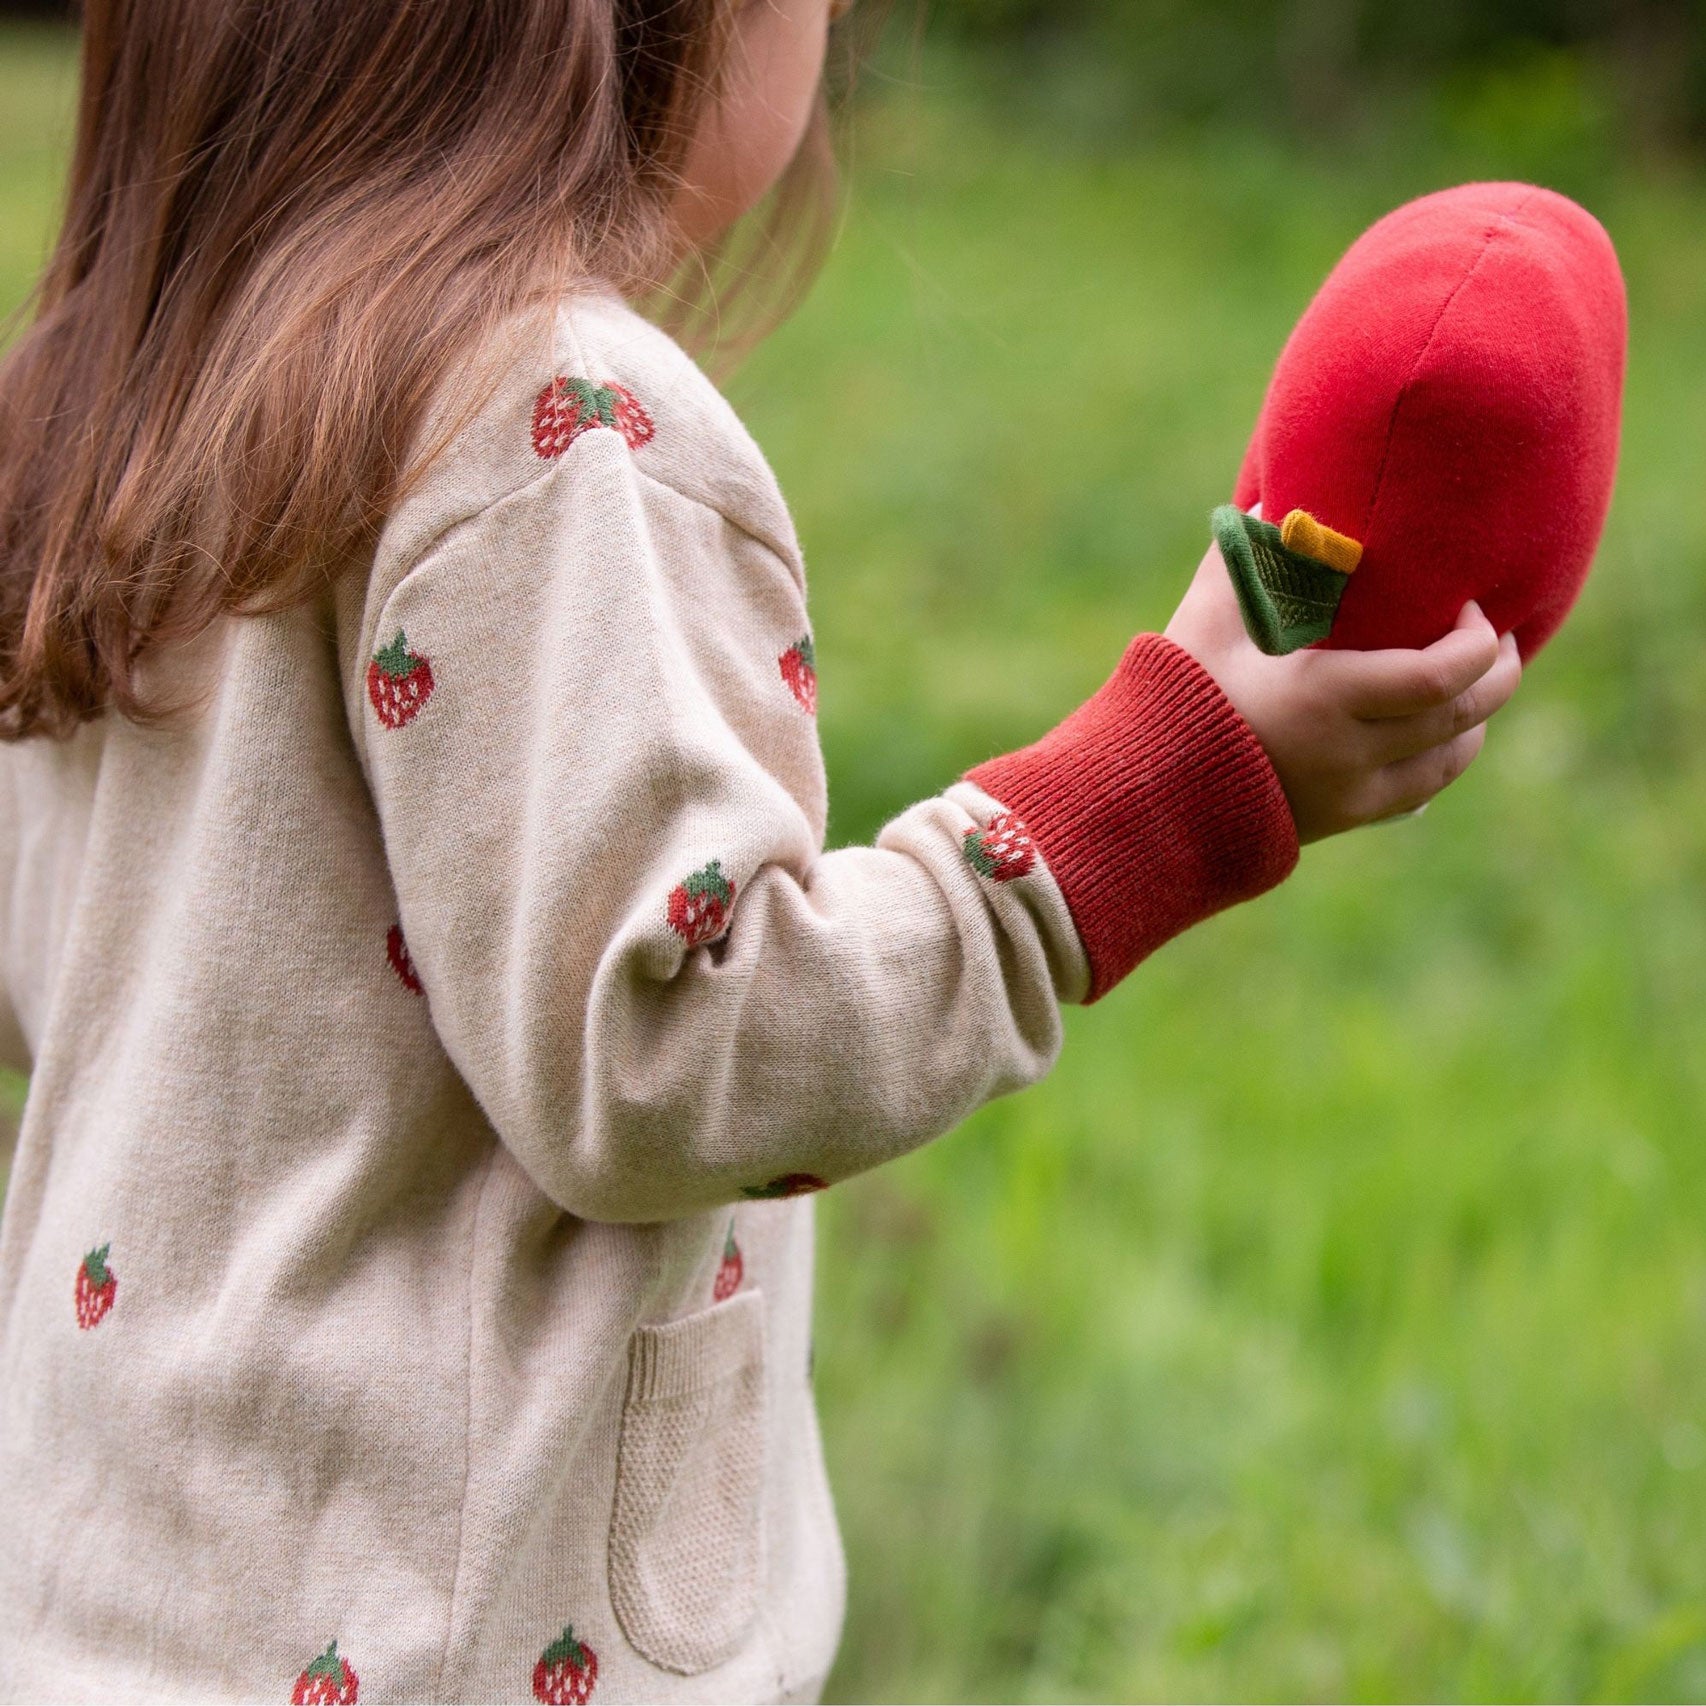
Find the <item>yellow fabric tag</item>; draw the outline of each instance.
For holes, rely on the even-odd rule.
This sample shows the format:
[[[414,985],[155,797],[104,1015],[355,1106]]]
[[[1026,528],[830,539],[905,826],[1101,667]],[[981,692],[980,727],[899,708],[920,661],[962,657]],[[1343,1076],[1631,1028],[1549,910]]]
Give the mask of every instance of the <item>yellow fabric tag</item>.
[[[1362,559],[1363,547],[1359,542],[1324,526],[1306,511],[1294,508],[1281,523],[1281,541],[1287,549],[1312,558],[1345,575],[1353,574]]]

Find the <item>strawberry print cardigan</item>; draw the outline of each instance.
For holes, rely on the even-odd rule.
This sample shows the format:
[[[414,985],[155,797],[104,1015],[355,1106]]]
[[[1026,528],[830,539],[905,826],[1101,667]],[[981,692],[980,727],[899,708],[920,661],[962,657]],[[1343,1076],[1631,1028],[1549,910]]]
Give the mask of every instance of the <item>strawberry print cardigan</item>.
[[[826,789],[814,717],[819,685],[798,542],[770,470],[726,404],[679,348],[613,297],[590,292],[474,354],[426,428],[443,447],[376,544],[316,605],[226,624],[146,667],[193,711],[153,730],[106,718],[66,741],[0,748],[0,1056],[32,1074],[0,1230],[0,1699],[341,1701],[816,1700],[841,1632],[846,1576],[808,1379],[815,1193],[913,1149],[1048,1070],[1061,1043],[1060,1004],[1098,999],[1169,935],[1286,875],[1297,849],[1283,794],[1257,742],[1207,675],[1163,638],[1138,637],[1091,701],[1025,751],[996,757],[889,823],[873,845],[824,853]]]

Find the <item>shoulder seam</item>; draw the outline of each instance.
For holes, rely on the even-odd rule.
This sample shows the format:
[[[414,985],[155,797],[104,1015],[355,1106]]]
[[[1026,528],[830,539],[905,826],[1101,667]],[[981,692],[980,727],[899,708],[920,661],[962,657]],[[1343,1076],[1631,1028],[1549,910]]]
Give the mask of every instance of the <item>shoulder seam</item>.
[[[566,462],[558,459],[525,480],[450,519],[410,554],[407,564],[396,577],[379,604],[380,611],[409,578],[452,537],[513,500],[522,497],[563,470]],[[797,567],[773,539],[747,525],[707,497],[686,490],[640,466],[636,460],[632,465],[636,474],[650,484],[712,514],[739,533],[755,542],[779,562],[803,593],[804,589]]]

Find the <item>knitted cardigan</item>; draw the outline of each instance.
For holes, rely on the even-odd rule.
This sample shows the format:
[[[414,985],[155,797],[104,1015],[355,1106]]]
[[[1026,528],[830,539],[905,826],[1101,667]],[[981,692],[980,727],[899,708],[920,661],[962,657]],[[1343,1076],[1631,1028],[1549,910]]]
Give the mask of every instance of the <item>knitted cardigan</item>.
[[[1297,847],[1283,793],[1255,738],[1199,666],[1156,635],[1137,638],[1100,693],[1029,750],[996,759],[890,822],[873,845],[824,853],[826,803],[801,552],[770,470],[726,404],[677,346],[612,297],[589,292],[471,356],[475,408],[434,414],[447,439],[363,562],[311,605],[227,623],[146,666],[151,687],[195,697],[191,712],[155,730],[105,718],[68,740],[0,748],[0,1053],[32,1073],[0,1234],[0,1698],[611,1701],[816,1699],[837,1648],[846,1579],[809,1384],[814,1191],[905,1153],[1047,1071],[1061,1043],[1059,1004],[1097,998],[1170,934],[1287,874]]]

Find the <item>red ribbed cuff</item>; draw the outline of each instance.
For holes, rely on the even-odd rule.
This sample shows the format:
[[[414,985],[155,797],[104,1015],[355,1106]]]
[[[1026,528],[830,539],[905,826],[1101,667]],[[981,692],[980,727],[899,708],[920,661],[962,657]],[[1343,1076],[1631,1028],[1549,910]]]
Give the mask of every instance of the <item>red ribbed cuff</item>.
[[[1051,732],[1027,748],[991,759],[968,772],[966,778],[1023,820],[1066,899],[1092,968],[1088,1003],[1098,1000],[1163,943],[1214,913],[1267,891],[1291,873],[1300,855],[1294,820],[1277,775],[1253,732],[1209,674],[1188,653],[1158,634],[1136,637],[1109,681]]]

